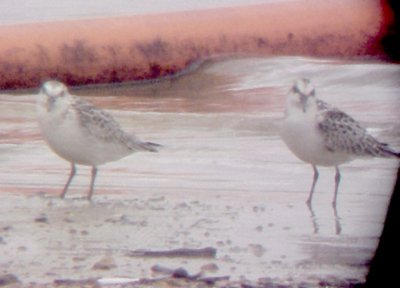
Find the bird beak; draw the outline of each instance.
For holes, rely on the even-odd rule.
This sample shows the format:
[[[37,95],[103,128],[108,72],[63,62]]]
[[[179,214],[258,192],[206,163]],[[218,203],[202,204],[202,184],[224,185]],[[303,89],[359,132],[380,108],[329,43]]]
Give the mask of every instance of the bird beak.
[[[47,111],[51,111],[53,109],[56,99],[55,97],[50,96],[48,97],[47,98]]]
[[[307,98],[308,98],[306,95],[302,94],[300,94],[300,103],[302,107],[303,112],[305,113],[306,111]]]

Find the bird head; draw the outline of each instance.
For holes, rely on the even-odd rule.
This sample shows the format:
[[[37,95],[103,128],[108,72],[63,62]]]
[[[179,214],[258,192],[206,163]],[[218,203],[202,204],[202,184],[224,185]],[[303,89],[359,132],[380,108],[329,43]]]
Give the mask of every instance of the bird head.
[[[310,80],[306,78],[301,78],[303,79],[296,80],[291,89],[289,93],[289,98],[290,104],[301,109],[304,112],[306,112],[309,105],[311,101],[309,100],[314,100],[315,102],[315,89]]]
[[[64,84],[58,81],[54,80],[49,80],[51,81],[47,81],[41,86],[40,93],[39,93],[42,97],[44,96],[45,101],[44,101],[48,111],[52,110],[53,107],[57,101],[57,100],[62,99],[68,97],[69,94],[68,89]]]

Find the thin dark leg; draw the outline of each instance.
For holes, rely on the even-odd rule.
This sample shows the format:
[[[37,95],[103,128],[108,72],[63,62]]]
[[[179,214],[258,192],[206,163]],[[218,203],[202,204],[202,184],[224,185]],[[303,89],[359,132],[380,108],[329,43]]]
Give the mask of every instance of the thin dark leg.
[[[314,234],[318,234],[319,232],[319,226],[316,215],[313,209],[312,205],[308,204],[310,205],[307,205],[310,213],[311,219],[312,224],[314,229]]]
[[[74,163],[71,163],[71,169],[70,174],[68,179],[60,196],[62,198],[64,198],[66,194],[70,184],[72,180],[76,173],[76,168]]]
[[[337,198],[338,194],[338,190],[341,177],[340,172],[338,166],[335,166],[336,173],[335,178],[335,187],[334,198],[332,204],[332,206],[336,209]]]
[[[335,221],[336,234],[339,235],[341,234],[342,228],[340,220],[340,217],[338,213],[337,208],[335,205],[333,208],[334,211]]]
[[[90,200],[91,201],[94,189],[95,177],[96,179],[97,172],[97,168],[96,166],[92,166],[92,168],[91,175],[92,173],[90,188],[88,196],[88,200]]]
[[[314,191],[319,175],[318,171],[315,165],[312,165],[314,172],[313,180],[309,196],[307,202],[306,202],[308,206],[311,206],[312,199]]]

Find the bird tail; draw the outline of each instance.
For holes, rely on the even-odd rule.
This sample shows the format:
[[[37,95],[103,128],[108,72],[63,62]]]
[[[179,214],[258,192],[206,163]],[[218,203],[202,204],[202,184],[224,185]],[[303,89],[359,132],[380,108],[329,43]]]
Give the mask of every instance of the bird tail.
[[[162,147],[162,145],[156,143],[150,142],[141,142],[143,143],[139,143],[141,144],[139,145],[141,149],[146,151],[153,152],[158,152],[158,149]]]
[[[388,153],[390,157],[400,158],[400,152],[390,151],[386,152]]]
[[[381,144],[379,148],[381,156],[380,154],[379,156],[383,157],[394,158],[400,158],[400,152],[397,152],[390,148],[388,144],[384,143],[379,143]]]

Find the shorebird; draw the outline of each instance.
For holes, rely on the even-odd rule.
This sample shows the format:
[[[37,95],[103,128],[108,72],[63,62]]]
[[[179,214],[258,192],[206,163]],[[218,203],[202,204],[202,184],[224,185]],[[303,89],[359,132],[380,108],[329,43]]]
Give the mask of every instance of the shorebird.
[[[341,177],[339,167],[342,164],[358,158],[369,157],[384,157],[399,158],[400,154],[392,149],[386,144],[380,142],[368,133],[364,127],[350,116],[342,111],[317,98],[314,86],[309,79],[299,79],[294,84],[288,94],[286,105],[285,117],[281,127],[281,137],[291,151],[299,158],[303,161],[311,164],[313,168],[314,174],[310,192],[307,203],[310,207],[314,191],[319,174],[316,166],[332,166],[336,169],[334,196],[332,204],[336,209],[338,190]]]
[[[52,150],[58,155],[71,163],[71,167],[70,174],[60,196],[61,198],[65,197],[72,180],[76,173],[76,164],[91,166],[91,181],[88,195],[88,199],[91,200],[93,193],[95,180],[97,172],[97,166],[109,162],[118,160],[137,151],[142,151],[157,152],[157,149],[160,145],[154,143],[141,141],[137,137],[122,130],[120,126],[110,114],[100,109],[76,96],[70,94],[66,86],[62,83],[58,81],[47,81],[42,86],[37,98],[37,115],[39,124],[43,137]]]

